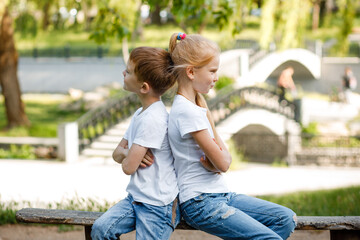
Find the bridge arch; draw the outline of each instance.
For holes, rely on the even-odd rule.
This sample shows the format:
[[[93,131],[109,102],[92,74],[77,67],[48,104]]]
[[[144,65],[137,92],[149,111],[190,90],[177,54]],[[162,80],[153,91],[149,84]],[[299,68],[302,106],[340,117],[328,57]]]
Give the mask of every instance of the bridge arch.
[[[271,163],[276,160],[281,160],[285,158],[288,154],[287,143],[288,138],[284,135],[278,136],[268,128],[262,125],[256,124],[250,124],[243,128],[232,136],[233,144],[238,148],[240,148],[243,153],[247,157],[249,161],[254,162]]]
[[[220,64],[219,75],[227,75],[236,78],[239,86],[250,86],[259,83],[265,82],[267,78],[271,75],[273,71],[286,62],[296,62],[304,66],[311,74],[315,79],[319,79],[321,75],[321,58],[317,55],[310,51],[305,49],[295,48],[297,49],[290,49],[282,51],[273,52],[266,55],[260,60],[255,63],[250,70],[249,59],[250,50],[232,50],[222,53],[220,57]],[[228,70],[232,69],[232,71]]]
[[[289,164],[295,162],[294,154],[295,150],[300,149],[301,142],[300,137],[301,129],[298,123],[278,113],[274,113],[264,109],[249,108],[245,109],[242,109],[233,114],[215,126],[225,143],[230,139],[234,140],[236,145],[245,147],[245,153],[250,159],[250,161],[261,162],[271,162],[278,158],[282,159],[286,157]],[[258,142],[267,143],[259,146]],[[271,149],[270,151],[266,151],[266,149]],[[258,141],[260,137],[262,141]]]
[[[299,135],[301,130],[299,124],[294,121],[287,118],[287,117],[277,113],[274,113],[264,109],[246,108],[247,109],[242,109],[233,114],[218,124],[216,125],[216,129],[222,137],[224,141],[228,141],[231,137],[242,129],[249,125],[255,125],[253,124],[264,126],[272,132],[277,135],[283,135],[287,132],[293,135]]]

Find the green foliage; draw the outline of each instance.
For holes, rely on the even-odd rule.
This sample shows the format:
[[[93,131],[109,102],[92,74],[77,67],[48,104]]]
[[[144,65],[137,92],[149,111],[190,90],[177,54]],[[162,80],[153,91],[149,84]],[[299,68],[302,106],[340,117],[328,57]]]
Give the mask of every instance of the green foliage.
[[[293,210],[300,216],[360,216],[360,186],[355,186],[353,187],[343,188],[331,190],[311,191],[312,192],[307,191],[277,196],[276,195],[264,196],[260,196],[260,198],[285,206]]]
[[[7,150],[3,148],[0,149],[0,160],[1,158],[18,159],[36,159],[36,157],[34,151],[34,147],[27,145],[23,145],[19,146],[15,145],[10,145],[10,149]]]
[[[214,20],[217,26],[219,26],[219,28],[221,31],[224,27],[225,26],[229,24],[230,18],[232,14],[233,16],[234,11],[233,10],[233,6],[229,5],[229,2],[227,1],[221,1],[218,8],[214,11],[212,13],[214,17]],[[236,33],[235,31],[234,33]]]
[[[225,87],[232,85],[236,82],[235,81],[233,78],[225,76],[221,76],[221,78],[220,76],[217,82],[216,82],[214,87],[216,91],[218,91],[224,88]]]
[[[19,208],[19,204],[16,202],[11,202],[8,204],[6,204],[1,201],[0,200],[0,225],[9,224],[13,224],[17,223],[15,216],[16,212]],[[0,199],[1,200],[1,197]]]
[[[317,130],[318,124],[317,122],[310,122],[307,127],[302,126],[302,133],[311,135],[315,135],[318,134],[318,128]]]
[[[337,37],[338,41],[338,42],[335,47],[335,51],[337,51],[340,57],[341,56],[345,56],[347,55],[349,50],[349,46],[348,35],[352,32],[353,24],[355,16],[357,6],[359,5],[358,1],[348,0],[341,0],[337,2],[339,2],[340,12],[339,10],[340,17],[342,20],[340,27],[340,30]]]
[[[277,8],[277,0],[266,0],[264,3],[262,11],[261,20],[260,30],[261,34],[260,41],[260,46],[265,49],[269,49],[269,44],[273,41],[273,37],[275,26],[275,12]]]
[[[61,202],[49,203],[43,208],[52,209],[61,209],[70,210],[87,211],[104,212],[108,209],[115,204],[114,202],[102,201],[90,198],[84,198],[76,196],[75,198],[71,199],[67,199]],[[0,225],[9,224],[16,224],[17,222],[15,216],[16,212],[22,208],[27,207],[34,207],[30,202],[26,201],[17,202],[15,201],[6,202],[2,202],[0,197]],[[67,231],[73,229],[70,227],[60,226],[60,231]]]
[[[94,29],[89,38],[95,40],[96,43],[101,44],[106,42],[108,38],[115,38],[121,41],[125,38],[130,36],[134,28],[135,24],[136,9],[137,1],[111,1],[107,2],[102,2],[97,6],[99,7],[97,16],[96,16],[94,25]]]
[[[183,31],[188,32],[191,30],[198,33],[202,33],[205,27],[210,24],[214,24],[221,30],[227,25],[229,24],[231,18],[234,13],[233,8],[231,1],[221,0],[216,2],[205,0],[194,1],[190,0],[173,0],[171,11],[177,21],[183,30]]]
[[[26,37],[35,37],[37,33],[37,24],[36,20],[33,15],[32,15],[28,12],[22,12],[15,20],[15,31],[20,33],[21,37],[25,38]]]

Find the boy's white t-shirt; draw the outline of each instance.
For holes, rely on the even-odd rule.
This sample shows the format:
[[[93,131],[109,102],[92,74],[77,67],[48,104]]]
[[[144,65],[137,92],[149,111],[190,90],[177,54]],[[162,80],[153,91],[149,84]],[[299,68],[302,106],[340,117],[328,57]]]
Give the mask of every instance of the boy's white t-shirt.
[[[127,130],[124,136],[128,143],[129,150],[133,143],[151,149],[154,156],[154,162],[151,166],[144,168],[139,167],[135,173],[131,175],[131,178],[126,190],[137,202],[141,202],[157,206],[163,206],[172,202],[177,196],[179,192],[177,182],[174,166],[174,160],[168,140],[168,113],[162,101],[157,101],[149,106],[145,111],[141,112],[142,108],[138,109],[135,113]]]
[[[212,172],[204,168],[200,161],[201,156],[205,155],[190,133],[206,129],[209,131],[211,136],[214,137],[213,131],[206,115],[208,109],[197,106],[181,95],[176,95],[170,112],[168,128],[170,144],[175,160],[175,166],[180,192],[179,196],[180,200],[180,204],[203,193],[224,193],[229,192],[224,177],[220,174]]]

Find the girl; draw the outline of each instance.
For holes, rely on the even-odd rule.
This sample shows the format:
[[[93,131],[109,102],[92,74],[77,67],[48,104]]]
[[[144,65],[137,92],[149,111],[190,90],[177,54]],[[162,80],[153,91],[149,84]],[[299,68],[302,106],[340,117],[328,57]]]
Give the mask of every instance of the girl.
[[[174,65],[174,71],[178,84],[178,93],[175,97],[169,117],[169,123],[168,127],[170,144],[175,160],[175,166],[180,192],[179,197],[182,216],[188,224],[195,228],[217,236],[224,239],[287,239],[295,227],[295,213],[288,208],[259,199],[229,192],[225,184],[222,173],[227,171],[231,162],[231,157],[225,145],[217,133],[211,115],[201,94],[207,94],[218,79],[217,72],[219,65],[220,48],[215,44],[199,35],[188,35],[180,33],[173,34],[170,40],[169,49]]]
[[[118,239],[120,235],[136,229],[136,239],[169,239],[180,219],[180,214],[177,202],[178,189],[172,155],[169,144],[167,130],[168,114],[160,98],[163,93],[174,84],[175,80],[171,77],[172,63],[169,53],[162,49],[146,47],[139,47],[132,50],[126,69],[123,73],[124,77],[124,89],[136,93],[140,99],[142,107],[137,110],[132,118],[130,125],[121,141],[113,153],[114,160],[122,165],[123,172],[131,176],[130,182],[127,187],[128,196],[111,208],[95,221],[91,232],[92,239]]]

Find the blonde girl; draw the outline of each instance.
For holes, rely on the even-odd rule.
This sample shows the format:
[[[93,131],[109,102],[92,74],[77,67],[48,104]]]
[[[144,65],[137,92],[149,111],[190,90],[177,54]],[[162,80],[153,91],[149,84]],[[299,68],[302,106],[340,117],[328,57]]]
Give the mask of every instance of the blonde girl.
[[[174,66],[174,74],[178,84],[178,92],[175,97],[169,117],[169,123],[168,127],[170,144],[175,160],[175,168],[178,180],[180,205],[182,216],[188,224],[195,228],[217,236],[224,239],[287,239],[295,227],[295,213],[291,210],[282,206],[259,199],[240,194],[233,193],[228,190],[222,174],[228,170],[231,162],[231,156],[225,145],[217,133],[209,110],[204,99],[201,95],[208,93],[218,79],[217,72],[219,65],[220,48],[214,43],[199,35],[188,35],[181,33],[171,35],[169,50]]]

